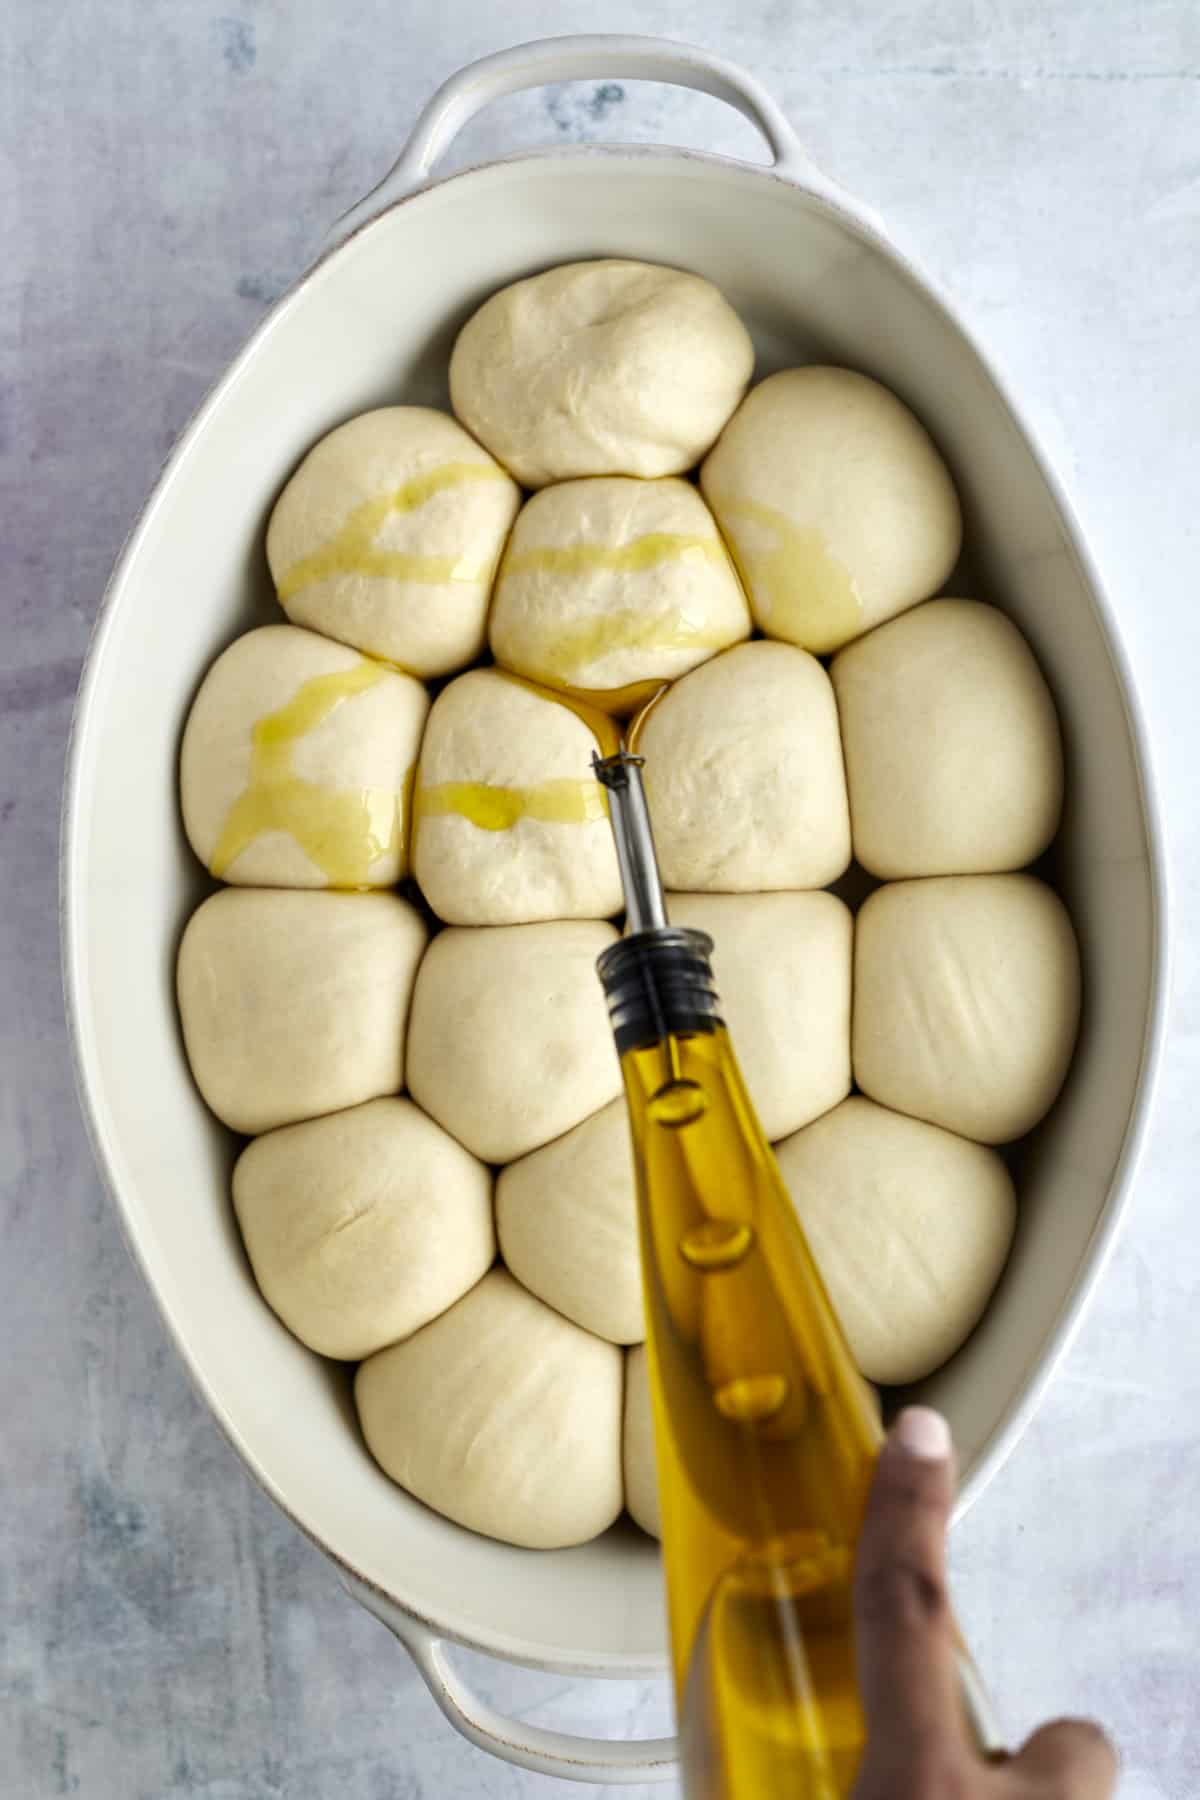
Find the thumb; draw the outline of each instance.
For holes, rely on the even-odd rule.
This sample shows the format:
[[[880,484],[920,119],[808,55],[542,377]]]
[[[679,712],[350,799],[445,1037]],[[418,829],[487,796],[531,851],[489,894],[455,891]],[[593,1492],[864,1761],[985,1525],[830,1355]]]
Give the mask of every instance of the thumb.
[[[1044,1787],[1044,1791],[1065,1796],[1104,1800],[1114,1792],[1118,1773],[1118,1759],[1112,1745],[1102,1730],[1088,1720],[1064,1719],[1043,1727],[1033,1735],[1009,1766],[1013,1774],[1032,1778]]]
[[[931,1410],[914,1406],[901,1412],[882,1451],[868,1501],[857,1554],[855,1578],[856,1656],[869,1742],[879,1752],[906,1751],[915,1744],[962,1737],[954,1628],[946,1588],[945,1539],[955,1488],[952,1442],[946,1420]]]

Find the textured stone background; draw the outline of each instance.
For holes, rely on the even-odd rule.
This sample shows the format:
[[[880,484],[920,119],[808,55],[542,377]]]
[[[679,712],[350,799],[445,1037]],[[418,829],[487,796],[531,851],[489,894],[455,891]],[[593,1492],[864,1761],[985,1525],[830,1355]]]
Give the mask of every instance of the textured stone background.
[[[676,0],[343,1],[326,7],[271,0],[7,0],[0,51],[0,545],[0,983],[0,1433],[0,1794],[19,1800],[78,1793],[90,1800],[369,1800],[572,1792],[484,1759],[454,1737],[383,1630],[346,1600],[328,1569],[253,1487],[191,1393],[123,1247],[77,1119],[60,1011],[53,896],[61,767],[72,694],[107,570],[163,456],[207,387],[341,211],[380,176],[435,82],[480,52],[554,30],[637,29],[702,40],[746,62],[776,93],[824,164],[868,198],[956,295],[1020,393],[1068,482],[1112,590],[1152,719],[1171,822],[1180,928],[1173,1052],[1133,1216],[1086,1328],[1025,1442],[956,1537],[957,1588],[967,1628],[1014,1734],[1055,1708],[1090,1709],[1112,1724],[1127,1757],[1122,1800],[1185,1799],[1200,1791],[1197,1678],[1200,1464],[1200,1236],[1194,1207],[1200,1005],[1197,988],[1196,471],[1200,391],[1200,10],[1189,0],[814,0],[681,4]],[[505,102],[468,130],[455,161],[521,144],[618,135],[754,154],[751,130],[714,101],[601,80]],[[544,1723],[623,1735],[666,1727],[662,1690],[534,1677],[471,1664],[491,1698]]]

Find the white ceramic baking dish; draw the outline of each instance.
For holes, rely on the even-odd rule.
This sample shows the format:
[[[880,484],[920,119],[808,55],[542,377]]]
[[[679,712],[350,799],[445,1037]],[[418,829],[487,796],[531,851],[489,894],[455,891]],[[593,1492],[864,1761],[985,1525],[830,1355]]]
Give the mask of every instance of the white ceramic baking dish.
[[[249,1468],[289,1516],[340,1566],[348,1587],[406,1643],[444,1711],[470,1739],[523,1766],[594,1781],[639,1781],[672,1774],[674,1746],[574,1740],[499,1718],[466,1690],[443,1651],[453,1641],[537,1668],[602,1676],[644,1676],[666,1667],[659,1570],[654,1546],[628,1527],[580,1549],[534,1554],[470,1535],[404,1496],[372,1464],[356,1429],[347,1379],[291,1339],[254,1291],[227,1198],[233,1143],[206,1112],[189,1078],[176,1021],[172,971],[180,928],[206,887],[180,832],[175,767],[182,721],[202,671],[233,636],[272,613],[262,540],[269,503],[303,451],[336,422],[384,401],[444,401],[447,356],[457,327],[487,294],[520,275],[565,260],[615,253],[691,267],[716,281],[755,333],[762,371],[815,356],[868,370],[904,396],[933,430],[961,485],[977,592],[1006,606],[1032,642],[1057,696],[1066,738],[1070,790],[1057,871],[1081,935],[1087,1010],[1067,1091],[1023,1158],[1021,1218],[1012,1259],[985,1322],[955,1359],[921,1390],[950,1416],[963,1460],[962,1508],[975,1499],[1017,1438],[1072,1334],[1110,1246],[1131,1182],[1162,1041],[1167,942],[1163,849],[1142,717],[1106,601],[1067,505],[1018,412],[946,302],[893,246],[872,214],[816,171],[775,106],[747,74],[705,52],[656,40],[596,37],[543,42],[496,55],[455,76],[428,105],[392,175],[342,223],[339,242],[274,308],[180,439],[115,569],[90,650],[74,721],[63,835],[63,957],[80,1087],[97,1154],[134,1252],[194,1380]],[[711,92],[740,109],[762,133],[774,164],[762,168],[677,150],[585,147],[514,157],[435,182],[430,171],[462,123],[492,97],[557,79],[595,77],[656,78]]]

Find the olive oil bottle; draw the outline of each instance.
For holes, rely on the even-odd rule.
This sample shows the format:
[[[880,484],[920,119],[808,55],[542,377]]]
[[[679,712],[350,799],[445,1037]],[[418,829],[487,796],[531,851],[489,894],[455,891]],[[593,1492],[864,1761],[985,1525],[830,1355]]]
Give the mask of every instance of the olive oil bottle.
[[[839,1800],[850,1792],[865,1741],[855,1679],[851,1600],[854,1553],[882,1432],[876,1397],[856,1368],[743,1083],[720,1013],[706,934],[667,925],[637,758],[622,752],[594,765],[607,789],[631,930],[598,961],[622,1067],[634,1153],[665,1571],[685,1790],[690,1800]]]

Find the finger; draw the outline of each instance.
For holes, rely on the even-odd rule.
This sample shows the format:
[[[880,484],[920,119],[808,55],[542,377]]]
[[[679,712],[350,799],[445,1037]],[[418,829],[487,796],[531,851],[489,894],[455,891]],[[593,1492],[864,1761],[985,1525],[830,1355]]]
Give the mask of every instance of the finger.
[[[1034,1734],[1007,1767],[1023,1780],[1032,1778],[1057,1800],[1108,1800],[1115,1790],[1119,1766],[1117,1753],[1103,1731],[1091,1721],[1065,1719],[1047,1725]]]
[[[859,1682],[869,1738],[879,1748],[905,1747],[939,1738],[961,1741],[954,1630],[946,1589],[945,1538],[954,1492],[954,1465],[949,1429],[940,1415],[924,1408],[908,1408],[899,1415],[881,1455],[868,1502],[856,1560],[855,1583],[856,1650]]]

